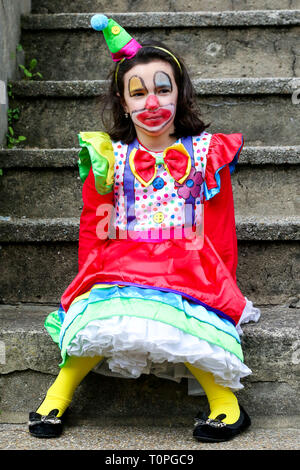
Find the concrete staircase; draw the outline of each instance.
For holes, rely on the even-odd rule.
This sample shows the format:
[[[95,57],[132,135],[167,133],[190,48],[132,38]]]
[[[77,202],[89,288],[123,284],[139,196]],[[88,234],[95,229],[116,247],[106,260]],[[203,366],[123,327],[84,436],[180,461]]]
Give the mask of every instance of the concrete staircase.
[[[42,326],[46,315],[57,307],[61,294],[76,274],[79,218],[82,206],[80,182],[77,167],[78,146],[77,132],[102,129],[99,114],[99,96],[105,86],[111,64],[104,40],[90,30],[89,21],[92,12],[116,12],[113,17],[139,40],[156,37],[182,55],[192,74],[204,120],[212,123],[209,132],[243,132],[246,144],[233,179],[239,247],[238,283],[244,294],[263,310],[260,323],[244,325],[243,347],[246,363],[254,373],[244,381],[245,387],[238,396],[251,415],[263,416],[299,415],[300,342],[299,337],[299,248],[300,228],[298,188],[300,161],[300,106],[293,97],[300,86],[299,74],[300,68],[300,10],[298,1],[210,1],[202,0],[156,2],[155,7],[146,0],[86,1],[61,2],[57,0],[32,1],[32,14],[22,18],[22,43],[28,63],[32,58],[38,59],[38,71],[43,74],[43,81],[17,81],[13,83],[14,103],[22,111],[14,132],[27,136],[27,141],[16,149],[0,149],[1,186],[0,219],[1,266],[0,333],[0,422],[26,422],[28,410],[35,409],[58,371],[59,351]],[[129,423],[141,419],[150,422],[189,422],[205,400],[187,395],[186,380],[179,384],[144,376],[137,380],[119,379],[90,374],[76,392],[73,404],[73,416],[85,415],[88,420],[111,422],[123,418]],[[90,402],[97,408],[91,411]]]

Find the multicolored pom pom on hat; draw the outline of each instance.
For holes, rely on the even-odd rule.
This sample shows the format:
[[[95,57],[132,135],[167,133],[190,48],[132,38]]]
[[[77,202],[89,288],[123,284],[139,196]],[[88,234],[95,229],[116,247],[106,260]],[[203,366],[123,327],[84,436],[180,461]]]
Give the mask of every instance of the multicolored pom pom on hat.
[[[137,52],[142,46],[131,36],[126,32],[124,28],[120,26],[117,22],[112,19],[108,19],[105,15],[101,14],[95,14],[91,19],[91,25],[94,30],[98,31],[102,31],[108,47],[112,57],[113,61],[117,62],[125,58],[130,59],[135,56]]]

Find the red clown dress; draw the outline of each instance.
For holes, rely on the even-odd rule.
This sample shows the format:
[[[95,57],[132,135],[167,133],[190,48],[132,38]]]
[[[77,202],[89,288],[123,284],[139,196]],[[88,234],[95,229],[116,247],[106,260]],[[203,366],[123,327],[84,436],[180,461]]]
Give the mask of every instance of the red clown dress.
[[[83,208],[80,221],[79,248],[79,272],[62,296],[59,309],[48,316],[45,323],[46,329],[61,349],[63,367],[67,356],[105,356],[95,371],[107,375],[134,378],[151,373],[157,376],[179,381],[182,377],[193,378],[183,363],[188,362],[199,368],[213,373],[217,383],[235,390],[242,388],[240,380],[252,372],[244,363],[240,337],[242,331],[239,324],[258,320],[260,313],[241,293],[236,282],[237,246],[231,177],[244,143],[241,134],[210,134],[204,131],[199,135],[180,139],[172,146],[159,153],[147,150],[136,140],[129,145],[112,141],[107,134],[100,132],[83,132],[78,135],[82,149],[79,155],[79,170],[83,185]],[[190,393],[202,393],[193,386],[190,380]]]

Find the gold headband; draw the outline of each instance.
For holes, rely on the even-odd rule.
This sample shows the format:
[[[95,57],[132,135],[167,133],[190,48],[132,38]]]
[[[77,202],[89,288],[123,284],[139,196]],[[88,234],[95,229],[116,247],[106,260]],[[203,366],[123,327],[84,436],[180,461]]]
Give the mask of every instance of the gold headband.
[[[168,50],[164,48],[158,46],[154,46],[148,45],[150,46],[143,46],[146,47],[150,47],[161,50],[165,52],[171,56],[176,63],[181,73],[182,73],[182,69],[180,63],[176,57]],[[117,86],[117,78],[120,65],[124,62],[125,58],[123,58],[118,62],[115,73],[115,82]]]
[[[168,50],[164,48],[157,46],[147,46],[149,47],[153,47],[153,48],[161,50],[165,52],[171,56],[178,66],[179,69],[182,74],[182,69],[180,64],[178,60],[175,56],[174,54],[173,54]]]

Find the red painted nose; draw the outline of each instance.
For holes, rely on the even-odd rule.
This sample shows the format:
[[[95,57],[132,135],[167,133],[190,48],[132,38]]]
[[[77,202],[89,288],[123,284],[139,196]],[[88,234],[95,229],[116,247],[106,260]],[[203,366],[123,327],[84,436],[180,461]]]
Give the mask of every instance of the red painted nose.
[[[156,96],[155,95],[151,95],[147,98],[146,103],[146,109],[151,110],[157,109],[159,106],[159,102]]]

